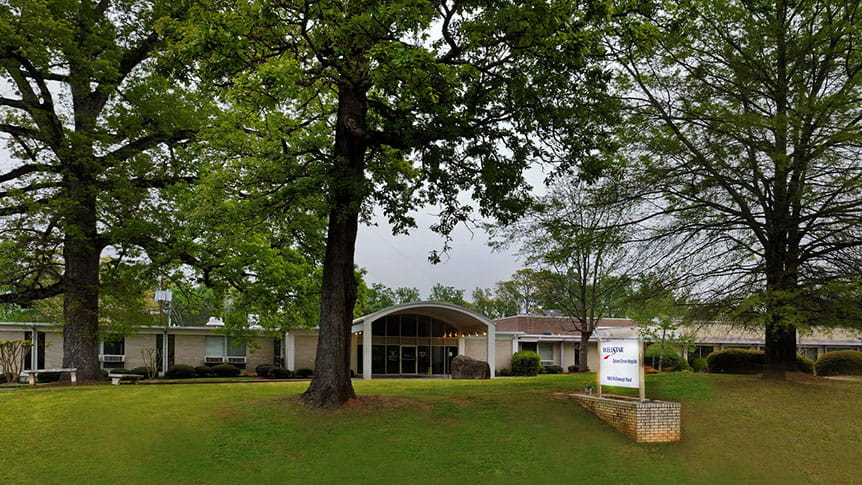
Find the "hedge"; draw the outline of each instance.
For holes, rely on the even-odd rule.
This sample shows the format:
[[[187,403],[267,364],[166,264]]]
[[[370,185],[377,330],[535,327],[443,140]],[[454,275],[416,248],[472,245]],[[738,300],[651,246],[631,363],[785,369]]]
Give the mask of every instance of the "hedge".
[[[513,374],[517,376],[535,376],[541,371],[541,358],[539,354],[531,351],[520,351],[513,354],[511,360],[511,366]]]
[[[182,364],[178,364],[169,367],[166,373],[166,377],[173,379],[186,379],[195,378],[197,375],[195,368],[190,365]]]
[[[758,350],[732,349],[725,349],[725,350],[713,352],[707,358],[707,362],[708,372],[713,373],[746,374],[755,374],[763,372],[765,361],[765,352]],[[811,360],[803,356],[797,354],[796,359],[797,371],[811,374],[813,368]]]
[[[818,376],[851,375],[862,375],[862,352],[849,350],[835,351],[823,354],[817,361],[815,365],[815,369]]]
[[[197,377],[207,378],[208,377],[216,377],[215,371],[213,372],[211,367],[204,365],[200,366],[196,366],[194,369]]]
[[[231,364],[226,363],[213,366],[211,369],[214,374],[218,377],[238,377],[241,373],[241,369]]]

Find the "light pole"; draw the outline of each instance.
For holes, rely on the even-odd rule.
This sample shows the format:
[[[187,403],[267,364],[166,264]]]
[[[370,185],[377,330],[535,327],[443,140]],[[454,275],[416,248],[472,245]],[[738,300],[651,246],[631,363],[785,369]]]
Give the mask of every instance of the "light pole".
[[[160,324],[162,324],[164,320],[163,316],[165,308],[167,307],[168,313],[167,324],[164,328],[162,347],[161,351],[162,355],[162,370],[160,375],[164,376],[167,370],[168,364],[168,355],[169,347],[168,342],[169,338],[168,334],[168,330],[171,324],[170,302],[172,301],[172,290],[156,290],[154,300],[159,303]]]

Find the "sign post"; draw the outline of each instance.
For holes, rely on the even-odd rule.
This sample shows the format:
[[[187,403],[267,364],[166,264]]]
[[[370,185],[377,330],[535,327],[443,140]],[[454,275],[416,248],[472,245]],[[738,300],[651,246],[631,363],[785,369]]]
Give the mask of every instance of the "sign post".
[[[642,338],[621,338],[603,339],[598,335],[599,357],[599,376],[597,392],[598,397],[602,397],[602,386],[615,386],[633,388],[639,388],[639,395],[640,401],[644,401],[645,397]]]

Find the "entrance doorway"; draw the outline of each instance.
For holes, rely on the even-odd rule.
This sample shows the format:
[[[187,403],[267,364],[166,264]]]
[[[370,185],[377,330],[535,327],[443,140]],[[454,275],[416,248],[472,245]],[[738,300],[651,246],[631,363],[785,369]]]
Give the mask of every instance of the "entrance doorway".
[[[401,345],[401,374],[417,374],[417,347],[413,346]]]

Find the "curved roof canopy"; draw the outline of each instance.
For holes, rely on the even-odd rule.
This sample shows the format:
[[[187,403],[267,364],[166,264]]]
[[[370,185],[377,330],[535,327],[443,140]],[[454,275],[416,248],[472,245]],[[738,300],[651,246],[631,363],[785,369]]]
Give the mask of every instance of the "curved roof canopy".
[[[463,333],[471,333],[484,334],[490,328],[496,328],[496,323],[483,315],[471,310],[451,303],[435,301],[424,301],[395,305],[365,316],[357,318],[353,322],[352,332],[363,331],[365,323],[371,323],[386,316],[403,314],[420,315],[435,318],[443,321],[454,327]]]

